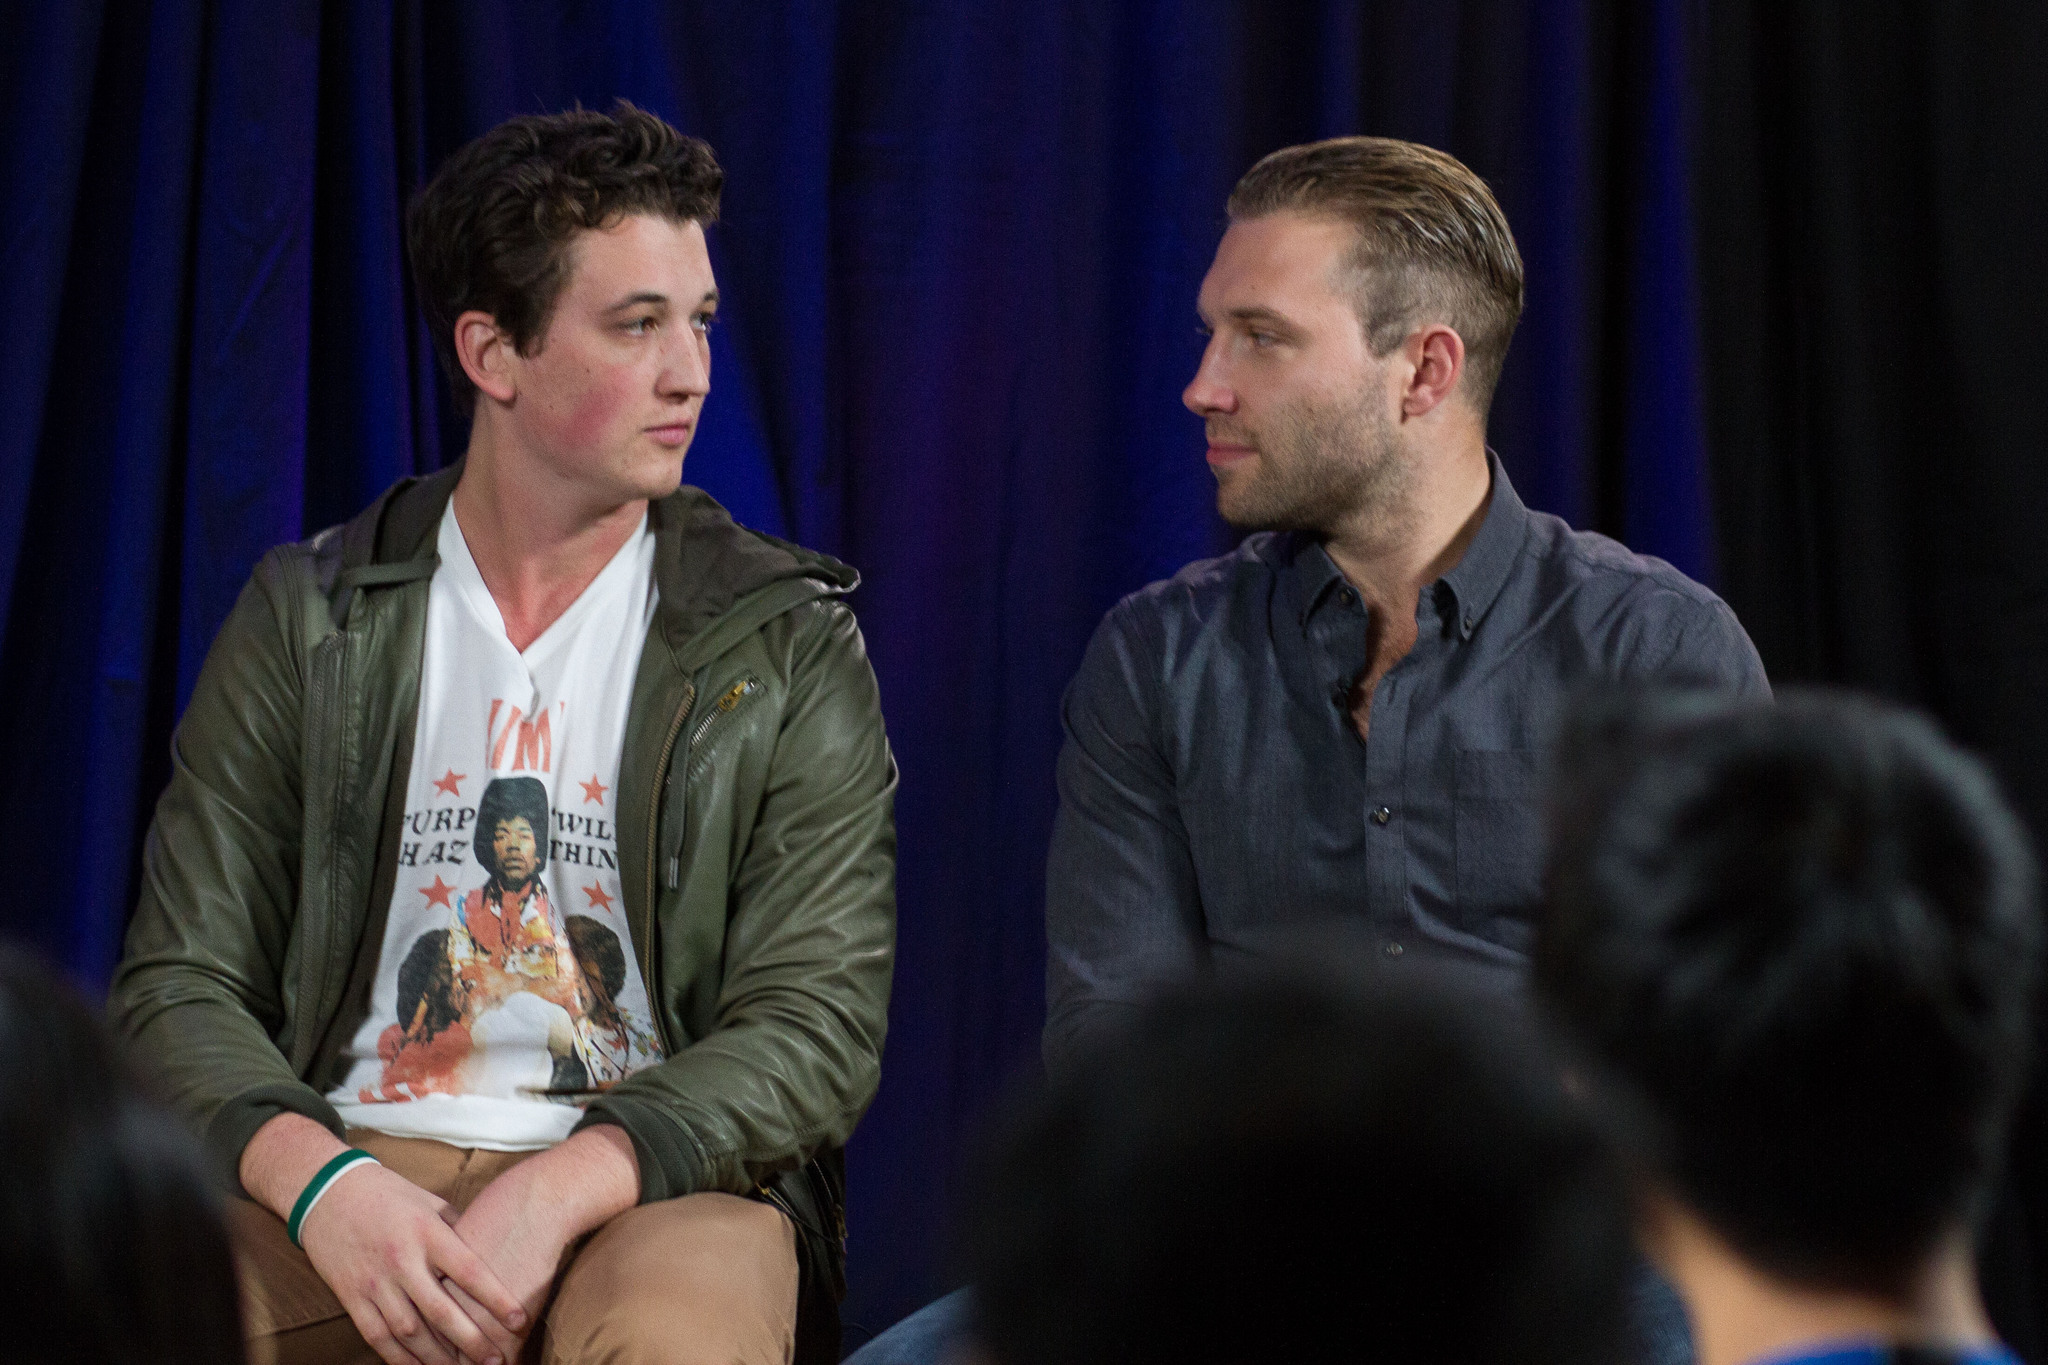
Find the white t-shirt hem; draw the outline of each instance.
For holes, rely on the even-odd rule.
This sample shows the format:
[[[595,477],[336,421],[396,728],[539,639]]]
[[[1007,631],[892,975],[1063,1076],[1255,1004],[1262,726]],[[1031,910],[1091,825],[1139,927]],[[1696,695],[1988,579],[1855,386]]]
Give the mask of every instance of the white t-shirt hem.
[[[435,1140],[466,1148],[511,1152],[542,1150],[564,1141],[583,1117],[583,1108],[533,1100],[471,1095],[435,1094],[404,1102],[347,1103],[334,1106],[345,1126],[368,1129],[391,1136]]]

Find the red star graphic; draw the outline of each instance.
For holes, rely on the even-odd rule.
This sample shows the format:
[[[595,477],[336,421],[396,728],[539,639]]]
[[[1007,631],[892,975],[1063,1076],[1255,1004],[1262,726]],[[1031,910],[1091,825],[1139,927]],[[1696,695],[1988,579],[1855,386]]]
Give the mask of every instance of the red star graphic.
[[[578,783],[583,788],[585,802],[595,802],[602,805],[605,793],[608,789],[595,774],[590,781]]]
[[[437,873],[433,887],[418,888],[427,898],[430,905],[438,905],[444,908],[452,908],[450,898],[456,888],[443,882]]]
[[[614,898],[607,894],[598,883],[583,887],[584,892],[589,899],[591,906],[600,907],[608,911],[612,906]]]
[[[435,788],[448,794],[459,798],[460,794],[459,787],[460,782],[466,779],[467,774],[455,774],[450,767],[442,779],[436,779],[432,784]]]

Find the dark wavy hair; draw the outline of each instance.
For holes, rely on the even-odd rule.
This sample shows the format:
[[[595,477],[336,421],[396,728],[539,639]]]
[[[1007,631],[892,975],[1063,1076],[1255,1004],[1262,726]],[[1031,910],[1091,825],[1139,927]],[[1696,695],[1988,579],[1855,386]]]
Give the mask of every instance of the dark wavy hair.
[[[582,109],[510,119],[456,151],[409,205],[406,235],[418,300],[458,407],[473,413],[476,391],[455,354],[453,328],[458,316],[473,309],[490,315],[524,355],[537,350],[570,270],[570,246],[580,232],[612,226],[628,215],[645,214],[707,225],[717,219],[724,175],[709,145],[683,134],[659,117],[622,100],[608,113]]]
[[[46,965],[12,951],[0,950],[0,1281],[9,1287],[7,1359],[31,1365],[92,1361],[123,1365],[225,1365],[245,1359],[234,1268],[220,1201],[196,1144],[173,1117],[139,1092],[93,1013]]]
[[[536,845],[535,876],[545,869],[548,853],[550,804],[545,786],[534,777],[495,778],[486,787],[480,799],[472,845],[478,862],[495,877],[498,869],[492,845],[495,828],[501,822],[516,817],[526,819],[535,837]]]

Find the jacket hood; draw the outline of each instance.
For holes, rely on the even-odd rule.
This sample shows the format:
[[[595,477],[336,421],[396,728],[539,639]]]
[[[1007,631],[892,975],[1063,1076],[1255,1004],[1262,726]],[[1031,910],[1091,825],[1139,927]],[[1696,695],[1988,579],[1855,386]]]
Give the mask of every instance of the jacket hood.
[[[697,487],[687,485],[649,506],[649,522],[656,535],[656,580],[659,593],[658,619],[664,640],[679,656],[708,657],[729,634],[747,632],[804,601],[850,593],[859,585],[859,573],[837,559],[737,524],[717,501]],[[439,562],[434,548],[439,524],[462,472],[462,460],[434,474],[400,481],[332,537],[323,534],[314,543],[337,542],[342,582],[367,586],[396,583],[430,575]]]
[[[835,558],[738,525],[715,499],[697,487],[686,485],[668,497],[650,505],[650,522],[657,536],[656,569],[665,632],[677,648],[770,587],[797,582],[812,584],[817,591],[807,595],[844,595],[859,586],[859,573]]]

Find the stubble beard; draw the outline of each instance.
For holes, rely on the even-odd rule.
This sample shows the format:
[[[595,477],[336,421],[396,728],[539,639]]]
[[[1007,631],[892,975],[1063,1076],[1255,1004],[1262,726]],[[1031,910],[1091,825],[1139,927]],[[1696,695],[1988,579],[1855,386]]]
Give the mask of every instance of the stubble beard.
[[[1264,431],[1255,434],[1256,462],[1254,471],[1219,477],[1217,508],[1224,520],[1241,530],[1300,531],[1327,538],[1342,525],[1376,538],[1395,531],[1406,521],[1412,472],[1401,451],[1395,427],[1371,392],[1365,392],[1353,404],[1304,402],[1273,414]],[[1223,433],[1212,426],[1212,440]]]

